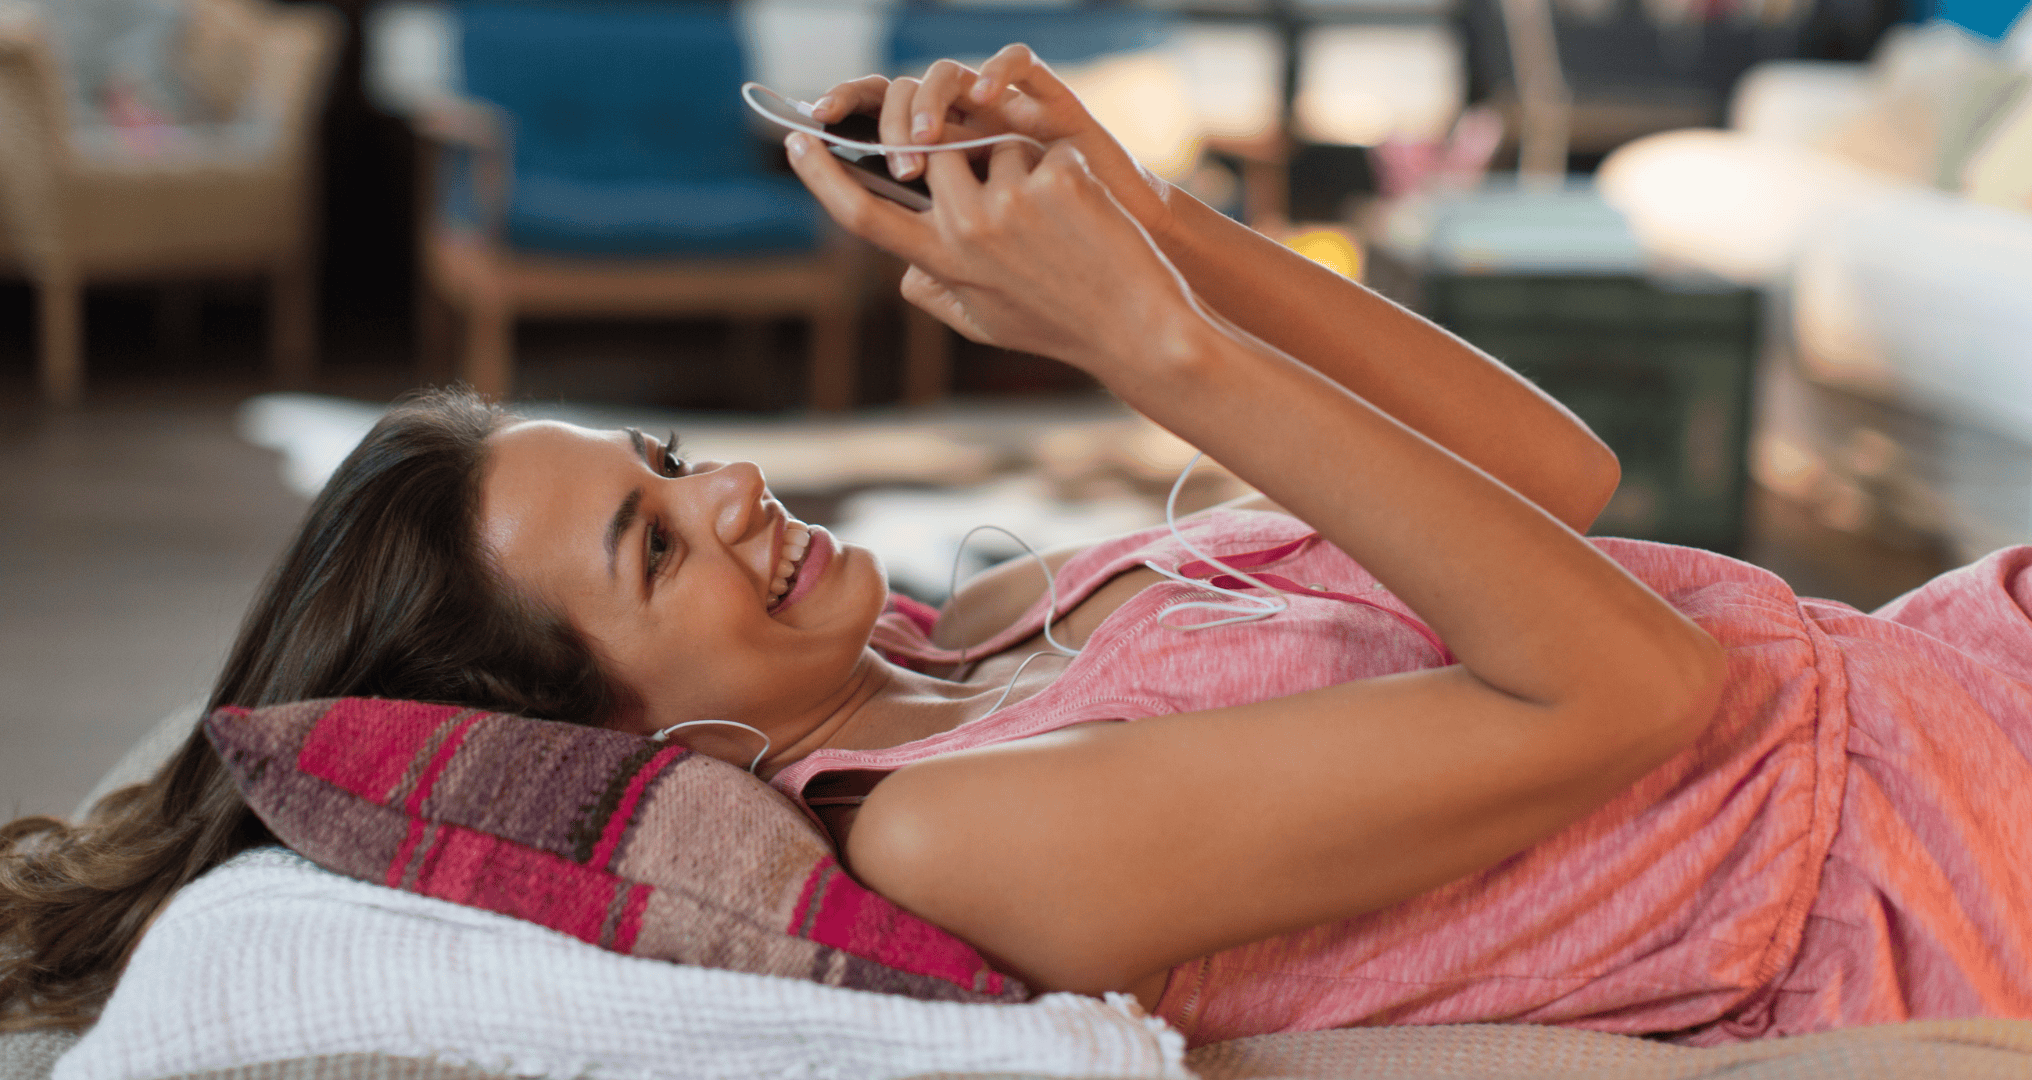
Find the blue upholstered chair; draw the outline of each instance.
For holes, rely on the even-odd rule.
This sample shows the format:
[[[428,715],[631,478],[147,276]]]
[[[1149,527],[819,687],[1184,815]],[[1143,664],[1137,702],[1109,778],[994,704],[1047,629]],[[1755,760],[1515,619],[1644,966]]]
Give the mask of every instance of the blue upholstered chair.
[[[748,67],[729,5],[698,0],[599,1],[467,0],[457,6],[465,96],[436,103],[418,118],[419,130],[443,151],[430,155],[423,194],[431,213],[421,234],[426,350],[447,344],[451,313],[463,314],[462,376],[482,392],[505,395],[512,382],[512,328],[517,317],[714,314],[742,320],[798,314],[812,319],[810,404],[832,410],[850,405],[854,379],[859,259],[794,177],[767,170],[737,91]]]

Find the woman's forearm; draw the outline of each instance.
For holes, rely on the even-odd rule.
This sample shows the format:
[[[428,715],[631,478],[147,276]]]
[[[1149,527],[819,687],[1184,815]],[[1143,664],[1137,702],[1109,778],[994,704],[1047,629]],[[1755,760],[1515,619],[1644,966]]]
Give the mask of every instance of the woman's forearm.
[[[1510,369],[1423,318],[1234,221],[1175,190],[1152,237],[1207,305],[1241,330],[1302,361],[1534,501],[1575,530],[1585,532],[1614,491],[1620,477],[1614,454],[1564,407]]]
[[[1208,321],[1168,361],[1104,380],[1128,402],[1212,455],[1357,559],[1433,626],[1461,660],[1492,686],[1524,699],[1546,702],[1620,681],[1602,670],[1606,661],[1642,684],[1676,681],[1683,648],[1703,636],[1637,582],[1554,519],[1552,509],[1517,500],[1515,485],[1461,453],[1436,450],[1441,440],[1273,348]]]

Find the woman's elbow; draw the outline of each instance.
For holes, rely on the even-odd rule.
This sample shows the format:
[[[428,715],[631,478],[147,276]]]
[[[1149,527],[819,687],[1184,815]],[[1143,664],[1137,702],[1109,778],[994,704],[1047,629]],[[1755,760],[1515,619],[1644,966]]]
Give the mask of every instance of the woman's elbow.
[[[1688,621],[1668,647],[1664,648],[1643,696],[1645,700],[1642,714],[1652,718],[1644,737],[1658,764],[1691,746],[1709,728],[1727,685],[1728,665],[1726,650],[1709,635]]]
[[[1561,518],[1578,532],[1586,533],[1613,498],[1620,485],[1621,476],[1619,459],[1608,446],[1590,433],[1585,448],[1573,470],[1574,479],[1569,489],[1574,493],[1572,510]]]

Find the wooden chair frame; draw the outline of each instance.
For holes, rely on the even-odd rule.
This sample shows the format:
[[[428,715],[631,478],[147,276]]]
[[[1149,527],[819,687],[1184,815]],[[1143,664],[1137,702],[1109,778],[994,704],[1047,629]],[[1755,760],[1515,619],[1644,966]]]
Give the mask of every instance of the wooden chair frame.
[[[429,104],[415,118],[415,129],[423,141],[418,170],[420,347],[427,362],[453,350],[454,317],[465,325],[457,351],[459,376],[478,392],[499,398],[511,393],[514,380],[513,326],[521,318],[592,316],[627,318],[707,314],[742,320],[797,316],[811,321],[809,406],[818,411],[840,411],[853,405],[858,373],[858,344],[865,247],[835,229],[818,252],[747,257],[693,257],[658,259],[579,257],[514,251],[505,244],[503,221],[512,183],[510,122],[494,106],[476,99],[447,97]],[[465,227],[438,219],[436,164],[448,149],[472,153],[481,221]]]

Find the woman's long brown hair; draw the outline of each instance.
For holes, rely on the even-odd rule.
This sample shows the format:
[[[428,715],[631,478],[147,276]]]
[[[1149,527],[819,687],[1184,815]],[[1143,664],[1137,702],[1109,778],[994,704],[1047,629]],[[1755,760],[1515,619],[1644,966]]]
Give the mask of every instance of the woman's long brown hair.
[[[557,616],[519,599],[496,575],[476,536],[487,437],[510,420],[507,413],[463,391],[432,391],[400,402],[350,454],[314,502],[299,533],[275,565],[244,622],[208,705],[256,707],[315,697],[370,696],[423,700],[575,722],[594,722],[614,705],[610,690],[584,641]],[[241,851],[275,841],[247,806],[202,731],[196,731],[151,782],[122,789],[101,800],[82,824],[31,816],[0,827],[0,1029],[86,1026],[97,1016],[148,920],[177,889]]]

